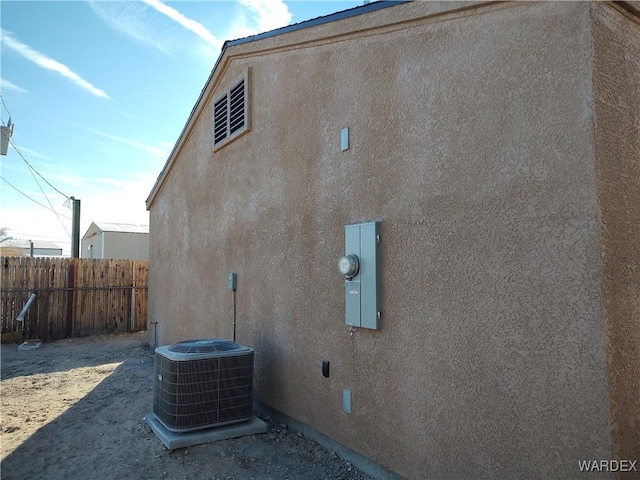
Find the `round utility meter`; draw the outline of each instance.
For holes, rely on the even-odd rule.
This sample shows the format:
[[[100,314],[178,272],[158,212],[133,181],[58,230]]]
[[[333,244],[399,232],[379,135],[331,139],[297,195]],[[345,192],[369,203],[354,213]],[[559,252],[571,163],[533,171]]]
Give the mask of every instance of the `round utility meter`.
[[[359,261],[357,255],[347,255],[340,258],[338,262],[338,268],[341,274],[345,276],[345,278],[350,279],[356,276],[358,272],[359,268]]]

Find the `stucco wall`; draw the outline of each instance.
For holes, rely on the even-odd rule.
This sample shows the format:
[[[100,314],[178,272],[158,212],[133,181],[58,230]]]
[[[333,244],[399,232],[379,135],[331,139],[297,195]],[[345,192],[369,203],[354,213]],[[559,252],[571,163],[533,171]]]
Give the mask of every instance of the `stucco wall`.
[[[204,336],[231,337],[231,294],[226,289],[226,273],[238,272],[238,341],[256,349],[256,389],[261,400],[394,471],[411,478],[580,478],[578,459],[610,459],[611,442],[606,340],[600,275],[590,53],[590,8],[588,3],[552,3],[480,6],[420,2],[229,48],[212,81],[212,95],[250,68],[252,130],[213,154],[211,102],[205,102],[150,210],[149,321],[157,321],[160,344]],[[359,330],[351,338],[344,323],[344,288],[335,263],[343,251],[344,224],[381,220],[382,331]],[[352,415],[342,413],[342,388],[353,391]],[[351,149],[339,151],[341,128],[351,128]],[[331,378],[321,376],[321,360],[331,361]]]
[[[593,80],[595,115],[596,162],[598,179],[598,198],[602,255],[602,283],[605,311],[612,418],[613,452],[616,459],[637,459],[640,454],[640,20],[621,10],[594,3],[592,7],[593,29]]]

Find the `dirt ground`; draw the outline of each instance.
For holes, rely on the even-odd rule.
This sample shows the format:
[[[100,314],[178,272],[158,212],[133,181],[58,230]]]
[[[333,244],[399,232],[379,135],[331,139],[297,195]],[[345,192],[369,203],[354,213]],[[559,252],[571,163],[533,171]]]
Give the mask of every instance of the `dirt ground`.
[[[168,451],[147,425],[144,415],[152,410],[153,370],[153,353],[147,344],[145,332],[134,334],[92,337],[54,342],[29,351],[18,351],[16,343],[1,345],[0,477],[7,480],[136,479],[308,480],[337,479],[363,480],[371,478],[331,452],[268,417],[268,433]]]

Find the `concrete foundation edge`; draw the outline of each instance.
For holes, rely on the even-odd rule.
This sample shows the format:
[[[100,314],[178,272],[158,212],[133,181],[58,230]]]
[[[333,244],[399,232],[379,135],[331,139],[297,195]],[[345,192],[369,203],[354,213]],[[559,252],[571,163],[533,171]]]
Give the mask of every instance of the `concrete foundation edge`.
[[[145,417],[151,429],[166,447],[170,450],[187,447],[200,444],[207,443],[250,435],[265,433],[267,430],[267,424],[261,420],[254,416],[248,421],[244,422],[188,432],[181,433],[171,432],[159,421],[154,413],[147,413]]]
[[[355,452],[308,426],[289,417],[285,414],[266,405],[258,402],[254,405],[257,413],[263,418],[270,416],[279,423],[284,423],[288,425],[290,429],[301,433],[306,437],[316,442],[323,447],[331,451],[335,451],[338,456],[347,461],[362,471],[378,480],[403,480],[403,477],[377,464],[370,459]]]

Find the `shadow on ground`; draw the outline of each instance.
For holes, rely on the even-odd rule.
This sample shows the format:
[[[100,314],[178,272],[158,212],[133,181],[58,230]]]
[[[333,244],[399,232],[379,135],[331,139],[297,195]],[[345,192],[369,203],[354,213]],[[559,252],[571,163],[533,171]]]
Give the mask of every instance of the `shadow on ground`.
[[[143,417],[152,409],[153,371],[153,352],[145,343],[135,339],[109,346],[107,339],[94,345],[82,344],[56,351],[49,344],[29,360],[11,355],[9,368],[3,367],[3,380],[14,379],[8,384],[15,385],[17,377],[58,372],[63,372],[67,382],[82,381],[73,377],[78,372],[87,372],[87,367],[104,376],[97,385],[54,419],[43,425],[18,445],[2,461],[0,468],[2,480],[44,479],[51,480],[170,479],[281,480],[289,478],[299,480],[349,479],[358,480],[370,478],[340,458],[282,424],[267,418],[269,429],[267,433],[169,451],[151,431]],[[9,434],[2,430],[3,437]]]

